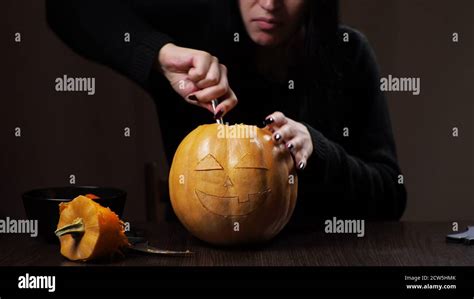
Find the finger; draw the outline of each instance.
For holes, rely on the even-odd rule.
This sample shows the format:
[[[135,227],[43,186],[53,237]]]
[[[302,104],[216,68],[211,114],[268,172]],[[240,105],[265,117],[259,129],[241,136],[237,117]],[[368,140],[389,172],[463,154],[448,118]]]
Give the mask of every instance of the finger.
[[[304,145],[303,138],[297,136],[286,142],[286,148],[294,155],[302,149]]]
[[[294,157],[294,161],[295,159],[297,169],[302,170],[303,170],[306,168],[307,162],[308,157],[309,157],[306,147],[303,147],[303,148],[296,152],[295,151]]]
[[[307,143],[305,143],[304,139],[300,137],[295,137],[295,138],[288,142],[287,142],[286,146],[290,151],[294,159],[296,167],[300,170],[304,170],[307,164],[307,161],[309,157],[309,148]]]
[[[286,142],[286,148],[289,150],[292,155],[295,162],[296,167],[300,170],[302,170],[306,167],[307,163],[307,160],[309,156],[308,152],[309,152],[308,148],[305,143],[303,138],[297,136],[290,140],[291,141]]]
[[[214,86],[209,87],[194,93],[194,94],[200,102],[211,102],[212,100],[224,97],[230,92],[230,90],[227,78],[227,74],[225,66],[221,65],[221,75],[219,84]]]
[[[293,127],[287,124],[284,125],[276,130],[273,135],[273,139],[278,143],[283,142],[285,142],[294,138],[295,134]]]
[[[229,93],[228,94],[225,98],[216,108],[215,118],[221,118],[231,110],[238,104],[238,100],[235,94],[232,90],[233,89],[229,89]]]
[[[199,90],[199,89],[195,84],[195,83],[189,80],[180,78],[176,78],[178,79],[174,79],[174,81],[170,81],[170,83],[174,90],[183,97],[186,98],[193,95],[193,93]]]
[[[287,123],[287,119],[283,113],[276,111],[278,112],[275,112],[265,118],[264,123],[267,126],[273,128],[277,127],[277,128],[282,126],[286,124]]]
[[[220,97],[225,97],[229,90],[228,86],[226,86],[219,84],[219,85],[206,88],[206,89],[201,90],[194,93],[195,97],[197,98],[199,102],[208,103],[215,99],[222,98]]]
[[[200,51],[198,51],[193,57],[193,66],[188,72],[189,80],[193,81],[194,82],[198,82],[204,79],[206,76],[212,62],[212,56],[208,53]]]
[[[196,106],[201,107],[209,111],[214,114],[214,110],[211,103],[207,102],[200,102],[197,100],[192,100],[193,96],[191,96],[184,99],[189,103]]]
[[[205,109],[214,114],[214,109],[211,103],[200,103],[199,106]]]
[[[212,57],[212,61],[208,71],[206,77],[197,83],[196,85],[199,89],[203,89],[219,84],[220,80],[221,72],[219,61],[216,57]]]

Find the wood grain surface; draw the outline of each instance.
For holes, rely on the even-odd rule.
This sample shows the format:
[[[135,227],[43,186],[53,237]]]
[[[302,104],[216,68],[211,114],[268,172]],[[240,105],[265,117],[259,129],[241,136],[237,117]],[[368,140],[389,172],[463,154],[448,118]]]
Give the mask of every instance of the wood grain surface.
[[[31,238],[25,235],[0,235],[0,266],[90,266],[99,265],[122,266],[474,266],[474,246],[446,242],[445,235],[451,232],[451,222],[391,222],[383,223],[366,223],[366,236],[358,239],[355,235],[325,234],[322,228],[286,229],[271,242],[259,246],[232,248],[211,246],[194,238],[178,223],[134,223],[131,228],[142,229],[151,244],[161,249],[180,250],[192,250],[195,254],[190,257],[171,257],[142,255],[129,252],[125,258],[105,263],[82,264],[68,261],[60,255],[58,244],[49,244],[38,238]],[[468,223],[460,223],[460,231],[464,230]]]

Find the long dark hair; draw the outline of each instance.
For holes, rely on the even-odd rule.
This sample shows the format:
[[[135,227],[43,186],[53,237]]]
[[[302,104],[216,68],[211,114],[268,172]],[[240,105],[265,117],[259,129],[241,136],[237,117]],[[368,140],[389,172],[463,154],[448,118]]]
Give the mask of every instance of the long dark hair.
[[[337,89],[339,78],[336,55],[337,51],[339,20],[339,0],[307,0],[308,4],[304,22],[305,30],[303,58],[304,63],[298,71],[304,83],[305,93],[303,105],[310,106],[316,95],[321,100],[330,101]],[[253,67],[246,63],[255,52],[256,45],[250,38],[247,33],[241,17],[238,0],[225,1],[215,0],[214,6],[215,10],[212,14],[214,20],[213,31],[209,34],[220,36],[212,47],[218,57],[230,64],[238,65],[240,67]],[[239,34],[239,43],[234,42],[235,34]]]

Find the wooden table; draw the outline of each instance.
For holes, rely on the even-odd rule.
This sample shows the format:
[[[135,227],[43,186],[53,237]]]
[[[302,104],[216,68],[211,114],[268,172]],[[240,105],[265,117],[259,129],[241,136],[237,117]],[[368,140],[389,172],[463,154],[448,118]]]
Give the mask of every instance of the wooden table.
[[[366,223],[366,237],[358,238],[354,235],[344,235],[340,234],[328,235],[323,232],[324,227],[302,230],[286,229],[276,238],[263,246],[252,248],[216,248],[202,242],[193,237],[178,223],[167,223],[151,224],[142,223],[132,224],[132,228],[143,228],[151,244],[159,248],[177,250],[190,250],[196,253],[190,257],[169,257],[128,254],[126,258],[106,265],[117,266],[474,266],[474,247],[461,244],[446,243],[445,235],[451,232],[452,223],[443,222],[430,223],[424,222],[395,222],[379,223]],[[46,243],[39,238],[35,239],[25,235],[0,235],[0,266],[57,266],[86,265],[67,261],[60,255],[59,245]],[[465,222],[459,225],[460,231],[464,229],[469,223]]]

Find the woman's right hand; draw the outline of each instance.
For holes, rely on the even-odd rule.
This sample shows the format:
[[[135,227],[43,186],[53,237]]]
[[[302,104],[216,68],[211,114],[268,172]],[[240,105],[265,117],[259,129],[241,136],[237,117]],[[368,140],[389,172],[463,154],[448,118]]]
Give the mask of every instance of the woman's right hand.
[[[236,106],[238,101],[236,96],[229,85],[227,77],[227,69],[224,65],[220,64],[217,58],[206,52],[187,48],[179,47],[170,42],[161,48],[158,56],[157,67],[169,81],[175,91],[185,99],[189,103],[205,108],[214,113],[211,102],[215,99],[219,99],[220,102],[215,111],[215,117],[220,118]]]

